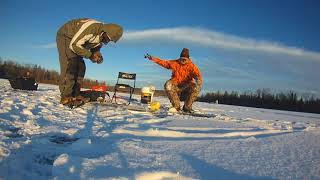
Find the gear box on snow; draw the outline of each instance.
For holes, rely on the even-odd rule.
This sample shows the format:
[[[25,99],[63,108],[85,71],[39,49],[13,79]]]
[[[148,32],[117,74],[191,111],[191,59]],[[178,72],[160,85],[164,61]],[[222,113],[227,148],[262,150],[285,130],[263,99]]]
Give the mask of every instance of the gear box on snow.
[[[107,91],[107,86],[103,85],[98,85],[96,86],[92,86],[90,90],[80,91],[81,95],[87,98],[90,98],[90,101],[96,101],[103,102],[105,99],[106,94],[110,99],[109,93]]]
[[[141,90],[141,103],[148,104],[152,102],[153,96],[155,91],[155,87],[153,86],[149,86],[151,87],[143,87]]]
[[[10,84],[13,89],[30,90],[37,90],[38,86],[39,85],[35,82],[35,78],[31,77],[17,77],[19,78],[15,78],[9,79]]]

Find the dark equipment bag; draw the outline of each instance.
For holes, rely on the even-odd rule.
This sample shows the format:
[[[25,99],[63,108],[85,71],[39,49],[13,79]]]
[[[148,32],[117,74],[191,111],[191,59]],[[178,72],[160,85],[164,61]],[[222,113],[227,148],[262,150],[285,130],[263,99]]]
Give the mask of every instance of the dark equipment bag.
[[[17,77],[19,78],[15,78],[9,79],[10,84],[13,89],[30,90],[37,90],[38,86],[39,85],[35,82],[35,78],[29,77],[28,78],[22,77]]]

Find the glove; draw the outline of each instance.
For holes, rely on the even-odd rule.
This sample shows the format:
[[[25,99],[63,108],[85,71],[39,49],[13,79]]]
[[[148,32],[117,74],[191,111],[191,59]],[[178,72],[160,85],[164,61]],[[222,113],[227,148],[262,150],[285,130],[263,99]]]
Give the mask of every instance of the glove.
[[[152,56],[147,53],[144,57],[145,58],[150,59],[148,60],[152,60]]]
[[[103,62],[103,57],[102,56],[97,60],[97,64],[102,64]]]
[[[94,63],[102,64],[101,63],[103,62],[103,58],[100,52],[101,51],[97,51],[93,52],[89,59]]]

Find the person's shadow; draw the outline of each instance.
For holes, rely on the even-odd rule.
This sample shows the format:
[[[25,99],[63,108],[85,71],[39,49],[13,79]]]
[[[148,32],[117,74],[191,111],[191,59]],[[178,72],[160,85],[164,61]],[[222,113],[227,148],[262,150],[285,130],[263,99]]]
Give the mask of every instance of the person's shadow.
[[[185,154],[180,155],[190,164],[195,171],[196,173],[199,177],[196,177],[202,180],[210,180],[214,179],[225,180],[274,180],[270,177],[265,177],[251,176],[249,175],[236,173],[208,163],[195,157]]]

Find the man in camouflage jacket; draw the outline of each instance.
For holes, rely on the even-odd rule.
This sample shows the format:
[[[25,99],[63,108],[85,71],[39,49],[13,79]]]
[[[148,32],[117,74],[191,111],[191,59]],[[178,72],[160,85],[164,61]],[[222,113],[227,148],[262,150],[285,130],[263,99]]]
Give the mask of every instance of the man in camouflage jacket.
[[[123,33],[122,27],[116,24],[107,24],[91,19],[87,19],[75,19],[70,21],[65,24],[58,30],[56,38],[57,46],[59,54],[60,68],[60,76],[59,87],[61,95],[61,99],[60,103],[64,105],[72,106],[75,104],[83,103],[84,99],[80,94],[80,84],[84,77],[86,68],[83,58],[90,59],[94,63],[102,64],[103,58],[100,52],[102,45],[112,41],[115,43],[120,39]]]
[[[189,56],[189,49],[184,48],[180,54],[180,58],[172,60],[163,60],[159,58],[147,54],[146,57],[150,60],[167,69],[172,69],[172,74],[171,79],[165,83],[164,88],[173,107],[178,111],[182,110],[183,111],[189,113],[193,112],[192,107],[193,102],[195,101],[201,90],[202,86],[202,76],[200,71],[198,67],[194,64]],[[184,100],[184,105],[181,110],[180,104],[180,100]]]

